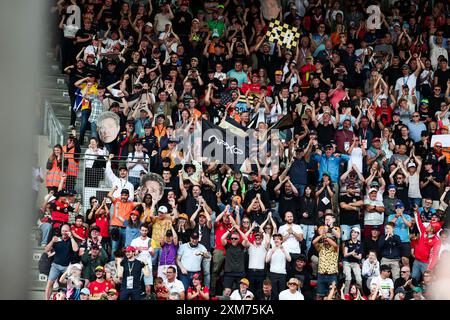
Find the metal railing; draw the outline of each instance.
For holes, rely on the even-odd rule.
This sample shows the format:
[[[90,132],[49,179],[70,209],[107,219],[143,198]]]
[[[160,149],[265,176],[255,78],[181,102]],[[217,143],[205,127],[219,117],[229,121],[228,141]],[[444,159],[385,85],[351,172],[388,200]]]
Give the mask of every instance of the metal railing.
[[[79,154],[77,153],[72,155],[78,162],[78,174],[74,177],[67,177],[65,186],[67,190],[73,190],[77,192],[77,200],[81,202],[83,212],[86,212],[90,207],[89,198],[94,195],[101,202],[111,189],[112,185],[105,172],[105,169],[107,161],[107,156],[103,156],[97,157],[83,153]],[[118,167],[127,165],[126,158],[121,160],[111,160],[113,174],[114,173],[118,178],[119,174]],[[145,163],[144,167],[146,171],[150,170],[150,163]],[[67,173],[67,164],[63,162],[62,170]],[[144,158],[136,156],[133,160],[134,164],[135,162]],[[128,181],[132,183],[135,178],[129,177]],[[63,153],[63,158],[67,157],[65,153]]]
[[[49,102],[45,99],[44,114],[44,135],[47,135],[49,140],[49,145],[52,149],[54,145],[59,144],[64,145],[64,130],[63,126],[56,116],[54,112],[53,108]]]

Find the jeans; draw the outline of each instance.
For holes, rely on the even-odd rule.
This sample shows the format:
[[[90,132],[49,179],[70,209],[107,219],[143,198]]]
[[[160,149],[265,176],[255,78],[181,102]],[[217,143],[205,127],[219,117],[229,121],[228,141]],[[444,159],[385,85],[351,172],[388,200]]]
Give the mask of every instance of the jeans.
[[[200,271],[196,271],[194,272],[188,271],[186,275],[181,272],[179,273],[180,279],[180,281],[183,283],[185,290],[186,293],[188,289],[191,285],[193,275],[197,273],[200,273]]]
[[[39,227],[42,232],[42,235],[41,246],[44,246],[48,244],[49,237],[51,229],[52,229],[52,225],[49,223],[42,223]]]
[[[278,299],[279,293],[284,290],[285,290],[286,286],[286,274],[282,274],[270,272],[269,274],[269,278],[272,284],[272,295]]]
[[[141,290],[139,289],[121,289],[120,292],[119,300],[130,300],[131,297],[131,300],[141,300]]]
[[[419,261],[416,259],[413,264],[412,274],[412,278],[417,279],[415,280],[420,281],[420,279],[422,276],[423,272],[427,270],[428,268],[428,264],[423,262]]]
[[[133,177],[129,176],[128,179],[130,183],[134,186],[135,190],[139,187],[140,181],[140,177]]]
[[[344,261],[343,264],[343,272],[345,276],[346,287],[345,287],[347,291],[349,289],[349,285],[352,279],[352,270],[355,277],[355,279],[357,283],[361,288],[362,286],[361,267],[359,263],[354,262],[350,262]]]
[[[153,268],[156,268],[158,264],[158,259],[160,258],[161,254],[161,248],[154,248],[154,252],[155,252],[154,256],[152,258],[152,264]]]
[[[97,126],[96,122],[90,122],[91,128],[91,137],[95,137],[95,138],[99,139],[99,136],[97,130]]]
[[[110,235],[113,229],[118,229],[119,231],[119,238],[120,239],[116,240],[111,239],[112,247],[111,261],[114,261],[115,257],[115,253],[119,248],[123,248],[124,247],[125,239],[126,235],[125,228],[116,227],[112,226],[114,227],[110,227]]]
[[[202,261],[202,266],[204,278],[203,281],[203,285],[206,286],[210,287],[211,275],[211,257],[207,259],[204,258]]]
[[[329,290],[329,286],[335,281],[337,285],[337,275],[335,274],[331,275],[325,274],[318,274],[317,281],[317,295],[322,296],[322,297],[327,295]]]
[[[360,225],[358,224],[354,224],[356,225],[341,225],[342,234],[341,237],[341,242],[348,240],[351,238],[351,229],[354,227],[356,227],[360,229]],[[358,238],[359,242],[361,240],[361,236],[359,233]]]
[[[313,225],[309,225],[301,224],[301,226],[304,236],[306,243],[308,253],[311,246],[311,243],[314,237],[315,229],[314,231],[315,226]],[[307,253],[304,254],[307,255]]]
[[[48,277],[49,282],[50,281],[57,281],[62,274],[67,270],[68,266],[62,266],[58,264],[54,263],[52,263],[51,266]]]
[[[248,272],[248,279],[250,283],[249,290],[254,294],[257,299],[261,299],[262,295],[263,282],[265,279],[265,273],[264,269],[260,270],[253,269],[249,269]]]
[[[79,142],[82,145],[84,143],[84,139],[85,133],[88,127],[89,122],[88,121],[91,111],[90,109],[84,109],[86,110],[82,110],[81,121],[80,131]]]
[[[422,202],[422,198],[408,198],[409,200],[410,206],[413,207],[414,207],[415,203],[419,208],[421,206]]]

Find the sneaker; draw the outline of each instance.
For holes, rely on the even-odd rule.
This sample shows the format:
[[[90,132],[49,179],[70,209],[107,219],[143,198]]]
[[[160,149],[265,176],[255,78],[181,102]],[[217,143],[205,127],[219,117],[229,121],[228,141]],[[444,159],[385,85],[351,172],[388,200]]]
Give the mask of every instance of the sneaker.
[[[55,281],[54,285],[53,286],[54,291],[55,290],[59,289],[59,285],[58,281]]]

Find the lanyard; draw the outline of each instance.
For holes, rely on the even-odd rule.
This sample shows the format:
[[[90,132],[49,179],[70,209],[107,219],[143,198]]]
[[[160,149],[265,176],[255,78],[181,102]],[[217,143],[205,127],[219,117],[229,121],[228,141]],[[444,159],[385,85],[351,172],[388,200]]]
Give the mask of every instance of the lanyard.
[[[132,270],[134,266],[134,260],[133,263],[131,264],[131,268],[130,266],[130,262],[128,260],[128,265],[129,275],[131,275]]]

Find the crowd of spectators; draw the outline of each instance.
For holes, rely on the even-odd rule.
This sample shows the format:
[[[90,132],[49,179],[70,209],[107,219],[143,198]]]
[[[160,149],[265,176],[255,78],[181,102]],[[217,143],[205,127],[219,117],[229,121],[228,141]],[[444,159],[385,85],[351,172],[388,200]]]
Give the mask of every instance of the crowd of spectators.
[[[450,70],[447,63],[450,44],[450,10],[448,1],[398,0],[369,1],[301,0],[244,0],[166,1],[60,0],[50,9],[55,28],[54,49],[68,78],[68,90],[73,107],[81,91],[81,109],[70,112],[72,134],[65,146],[55,145],[44,176],[37,168],[36,181],[44,181],[48,191],[39,221],[43,245],[51,262],[45,299],[269,300],[420,300],[433,298],[428,288],[443,265],[440,261],[449,254],[448,221],[450,179],[447,166],[450,159]],[[265,138],[269,127],[288,114],[292,114],[293,127],[279,132],[279,165],[252,159],[240,168],[215,162],[199,163],[177,152],[178,129],[190,131],[204,118],[218,125],[229,117],[246,129],[255,118],[258,139]],[[100,178],[110,181],[111,190],[105,199],[89,198],[90,208],[84,211],[76,197],[77,177],[82,174],[91,177],[84,187],[98,187]],[[270,42],[266,33],[272,18],[297,28],[300,35],[298,45],[289,49]],[[112,136],[102,119],[109,117],[121,127]],[[371,4],[380,7],[380,14],[366,12]],[[79,12],[82,21],[78,27],[72,18]],[[379,19],[379,26],[372,27],[371,21]],[[84,172],[80,172],[80,161],[85,161]],[[51,293],[58,283],[58,294]]]

